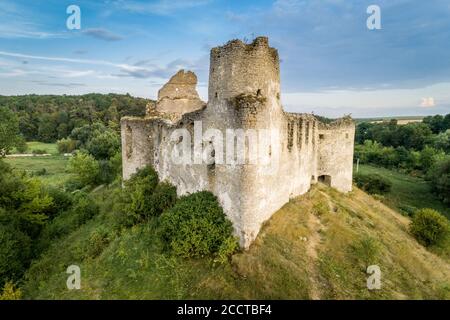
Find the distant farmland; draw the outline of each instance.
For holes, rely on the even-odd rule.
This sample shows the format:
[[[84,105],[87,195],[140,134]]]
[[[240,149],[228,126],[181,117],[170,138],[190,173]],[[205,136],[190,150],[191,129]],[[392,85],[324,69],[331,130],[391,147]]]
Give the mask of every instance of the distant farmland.
[[[425,116],[401,116],[397,117],[385,117],[365,118],[358,118],[354,120],[358,123],[366,122],[375,123],[389,122],[391,120],[395,119],[399,125],[403,125],[414,122],[422,122],[424,117]]]

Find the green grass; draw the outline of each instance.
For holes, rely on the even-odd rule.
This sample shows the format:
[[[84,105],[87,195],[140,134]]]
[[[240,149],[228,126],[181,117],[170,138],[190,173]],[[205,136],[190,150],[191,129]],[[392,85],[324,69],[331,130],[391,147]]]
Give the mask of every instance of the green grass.
[[[43,180],[46,183],[53,185],[63,185],[72,175],[66,172],[66,168],[68,161],[69,157],[55,155],[42,157],[43,156],[29,157],[5,158],[4,161],[9,164],[14,168],[18,170],[26,171],[28,173],[35,175],[40,171],[45,168],[47,174],[43,175],[39,175],[39,178]]]
[[[307,194],[289,202],[266,223],[257,238],[248,251],[235,254],[230,262],[223,264],[214,263],[210,258],[192,259],[181,259],[164,250],[158,235],[158,222],[157,218],[120,231],[114,229],[110,220],[113,209],[111,198],[116,190],[106,187],[93,193],[101,209],[101,213],[68,235],[54,242],[47,252],[34,262],[20,287],[26,299],[309,299],[313,298],[330,299],[450,299],[450,267],[447,261],[421,247],[408,232],[409,218],[399,215],[357,188],[346,196],[323,185],[317,185]],[[366,269],[369,264],[379,265],[382,271],[382,289],[378,291],[369,291],[366,286]],[[65,271],[72,263],[81,267],[81,290],[66,290],[67,275]],[[321,205],[320,215],[315,210]]]
[[[17,157],[3,159],[15,169],[25,171],[30,174],[36,175],[45,168],[46,174],[38,176],[45,183],[53,185],[63,185],[73,175],[66,172],[66,168],[69,158],[61,155],[58,152],[56,143],[46,143],[33,141],[31,142],[27,142],[28,150],[24,153],[31,154],[35,150],[44,150],[52,156]],[[11,153],[17,153],[14,149]]]
[[[54,155],[58,155],[57,144],[55,143],[46,143],[34,141],[32,142],[27,142],[28,150],[27,149],[26,153],[32,153],[34,149],[35,150],[45,150],[47,154],[48,153]]]
[[[450,208],[445,206],[433,193],[428,183],[423,179],[398,172],[380,167],[368,165],[359,165],[359,172],[363,174],[379,174],[388,179],[392,182],[392,191],[382,197],[382,202],[395,210],[404,212],[415,208],[419,209],[424,208],[432,208],[442,213],[450,219]]]

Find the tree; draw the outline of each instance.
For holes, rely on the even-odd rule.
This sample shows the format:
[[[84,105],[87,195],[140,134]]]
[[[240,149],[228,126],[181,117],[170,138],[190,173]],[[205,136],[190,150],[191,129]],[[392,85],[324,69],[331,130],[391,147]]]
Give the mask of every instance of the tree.
[[[428,174],[428,178],[431,182],[431,186],[441,200],[445,203],[450,204],[450,155],[441,159],[437,160],[429,171]]]
[[[0,107],[0,158],[5,156],[8,152],[20,142],[19,127],[19,122],[17,116],[11,111],[5,107]]]
[[[105,160],[110,158],[116,154],[120,149],[121,143],[119,134],[109,129],[105,130],[107,131],[102,132],[98,131],[94,131],[86,145],[86,149],[98,160]]]
[[[77,152],[77,154],[70,159],[68,167],[70,172],[75,174],[79,182],[84,185],[95,185],[98,181],[100,170],[99,164],[94,157],[88,154],[81,152]]]

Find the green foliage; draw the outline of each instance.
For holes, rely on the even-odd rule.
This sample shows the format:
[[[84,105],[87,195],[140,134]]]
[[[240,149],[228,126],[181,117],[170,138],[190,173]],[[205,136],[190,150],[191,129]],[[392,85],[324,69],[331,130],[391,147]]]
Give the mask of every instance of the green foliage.
[[[37,140],[47,142],[53,142],[59,139],[67,138],[72,131],[85,125],[100,122],[106,126],[110,123],[118,124],[121,117],[126,116],[143,116],[145,113],[145,108],[149,100],[131,97],[130,95],[124,95],[110,94],[106,95],[98,94],[88,94],[80,96],[29,95],[23,96],[0,96],[0,106],[4,106],[15,113],[18,118],[18,125],[21,133],[28,141],[33,140]],[[0,119],[4,118],[0,115]]]
[[[77,145],[76,141],[73,140],[69,138],[64,138],[62,139],[57,141],[57,144],[58,152],[62,154],[65,153],[71,153],[75,150]]]
[[[427,124],[429,126],[433,133],[438,133],[443,132],[449,129],[450,129],[450,114],[447,114],[445,117],[441,115],[430,116],[426,117],[423,119],[423,123]]]
[[[11,225],[0,224],[0,286],[2,286],[9,280],[19,280],[31,260],[31,241],[30,237]]]
[[[0,295],[0,300],[21,300],[22,298],[22,293],[20,289],[15,287],[15,285],[10,281],[9,281],[5,283],[2,293]]]
[[[182,197],[173,208],[163,213],[160,218],[161,230],[161,237],[168,247],[177,255],[184,257],[199,257],[211,255],[221,255],[223,260],[223,254],[230,254],[233,247],[231,238],[233,229],[231,223],[225,216],[222,209],[218,203],[216,198],[211,192],[199,192],[194,194]]]
[[[127,210],[133,216],[136,221],[141,221],[153,216],[159,216],[163,211],[172,207],[177,199],[176,188],[168,182],[164,182],[158,183],[158,176],[152,167],[147,167],[140,170],[135,174],[126,183],[126,187],[124,191],[128,196],[129,202]]]
[[[66,207],[66,210],[59,214],[45,226],[39,238],[39,251],[42,251],[48,247],[53,241],[58,239],[63,236],[67,235],[91,219],[99,213],[99,207],[89,195],[83,192],[77,192],[72,200],[72,207]]]
[[[449,222],[445,217],[435,210],[431,209],[421,209],[415,213],[410,226],[410,230],[411,232],[419,242],[425,246],[429,246],[438,244],[442,242],[448,235],[450,229]]]
[[[151,197],[152,209],[149,214],[153,216],[158,216],[168,209],[170,209],[175,203],[177,199],[177,194],[176,187],[169,183],[164,181],[157,185]]]
[[[0,106],[0,158],[5,156],[13,147],[23,144],[23,141],[20,137],[19,126],[19,122],[17,116],[12,112],[8,109]]]
[[[448,156],[435,162],[431,169],[429,170],[427,178],[430,180],[433,189],[441,200],[446,204],[450,204],[450,156]]]
[[[362,123],[357,126],[356,135],[356,142],[359,144],[363,144],[367,139],[381,143],[383,146],[396,148],[402,146],[408,149],[421,150],[426,144],[432,136],[432,131],[427,123],[411,123],[404,125],[397,125],[397,120],[392,120],[389,122],[385,122],[376,124],[372,123]]]
[[[113,225],[117,228],[130,227],[151,217],[159,215],[162,211],[172,205],[176,198],[176,188],[166,183],[159,184],[158,176],[155,170],[150,166],[140,169],[127,180],[124,184],[124,189],[115,192],[114,196],[116,200],[114,203],[111,216]]]
[[[76,179],[80,184],[84,186],[91,185],[95,185],[99,180],[100,168],[99,164],[94,157],[89,154],[82,152],[77,152],[69,161],[68,167],[68,171],[76,175]]]
[[[48,194],[53,200],[52,206],[48,212],[49,216],[49,218],[52,218],[69,209],[72,205],[74,200],[73,201],[73,196],[69,193],[59,188],[51,186],[47,186],[49,187],[46,187],[46,191]]]
[[[28,150],[28,146],[25,140],[22,136],[19,136],[16,142],[16,148],[17,152],[22,154],[26,152]]]
[[[354,180],[357,186],[363,190],[371,194],[378,194],[382,195],[390,192],[392,184],[389,180],[377,174],[369,174],[367,175],[358,173],[354,176]]]
[[[99,159],[108,159],[114,156],[120,149],[121,145],[120,136],[117,132],[111,130],[107,130],[102,132],[94,132],[91,137],[86,144],[86,148],[90,154],[94,156],[94,158]]]

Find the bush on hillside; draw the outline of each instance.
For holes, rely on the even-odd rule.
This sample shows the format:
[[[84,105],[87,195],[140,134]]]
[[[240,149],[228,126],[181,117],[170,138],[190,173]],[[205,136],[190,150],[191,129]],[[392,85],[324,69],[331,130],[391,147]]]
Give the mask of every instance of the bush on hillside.
[[[2,287],[7,281],[11,280],[15,281],[19,279],[25,271],[30,261],[32,252],[31,249],[31,241],[30,237],[11,225],[6,225],[0,224],[0,286]]]
[[[46,249],[53,241],[61,237],[70,233],[87,222],[99,213],[99,207],[91,197],[87,194],[82,192],[78,192],[73,197],[72,201],[73,205],[68,210],[63,212],[58,215],[45,226],[40,235],[38,246],[39,251]]]
[[[71,153],[75,150],[77,146],[77,142],[69,138],[64,138],[62,139],[57,141],[57,147],[58,151],[60,154],[67,153]]]
[[[236,241],[232,235],[233,228],[231,223],[225,216],[215,196],[209,192],[204,191],[185,196],[179,199],[173,208],[163,213],[160,218],[161,236],[166,245],[177,255],[184,257],[199,257],[213,255],[221,257],[230,255],[237,247]]]
[[[421,209],[416,212],[412,220],[410,227],[410,231],[419,242],[425,246],[429,246],[433,245],[438,244],[445,239],[448,235],[450,229],[449,222],[444,216],[437,211],[432,209]]]
[[[354,176],[354,180],[357,186],[363,190],[371,194],[385,194],[390,192],[392,184],[389,180],[377,174],[357,174]]]
[[[144,217],[152,215],[153,211],[153,206],[152,195],[156,188],[158,184],[158,176],[156,172],[152,167],[149,166],[139,170],[125,183],[125,191],[129,196],[129,211],[139,219]]]

